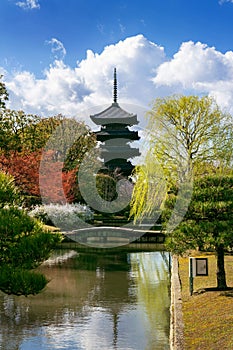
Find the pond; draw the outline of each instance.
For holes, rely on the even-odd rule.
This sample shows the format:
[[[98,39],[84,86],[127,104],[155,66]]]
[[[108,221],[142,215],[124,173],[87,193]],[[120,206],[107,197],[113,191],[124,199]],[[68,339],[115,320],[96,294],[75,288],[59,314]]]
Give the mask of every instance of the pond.
[[[169,324],[170,290],[169,257],[168,253],[159,251],[120,251],[116,250],[96,251],[87,250],[84,252],[77,249],[62,249],[55,252],[40,268],[50,281],[45,290],[37,296],[22,297],[7,296],[0,292],[0,350],[53,350],[57,349],[78,350],[164,350],[169,349]]]

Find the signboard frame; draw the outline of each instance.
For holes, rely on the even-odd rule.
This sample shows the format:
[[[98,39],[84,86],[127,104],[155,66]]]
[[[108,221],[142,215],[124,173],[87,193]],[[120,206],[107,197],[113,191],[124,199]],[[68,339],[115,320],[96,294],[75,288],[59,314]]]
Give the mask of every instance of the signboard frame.
[[[196,268],[195,270],[196,276],[208,276],[208,258],[195,258],[196,264]]]
[[[202,276],[203,277],[208,276],[208,258],[200,257],[197,258],[193,257],[189,257],[189,284],[190,294],[192,297],[193,291],[194,281],[194,277]]]

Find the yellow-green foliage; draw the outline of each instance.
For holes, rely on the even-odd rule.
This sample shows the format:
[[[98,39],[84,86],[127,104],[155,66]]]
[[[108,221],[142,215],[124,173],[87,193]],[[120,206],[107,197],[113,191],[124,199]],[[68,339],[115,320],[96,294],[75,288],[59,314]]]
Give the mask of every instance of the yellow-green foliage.
[[[15,186],[14,179],[13,177],[0,171],[0,208],[5,206],[6,205],[12,205],[21,204],[19,203],[23,201],[20,197],[18,188]]]
[[[135,175],[136,181],[133,192],[133,195],[131,205],[131,211],[130,215],[134,217],[135,221],[139,221],[146,217],[153,215],[159,211],[164,200],[166,196],[167,190],[167,183],[165,178],[164,173],[157,161],[153,160],[152,156],[148,155],[147,160],[150,156],[151,161],[147,161],[144,165],[136,167],[134,175]]]
[[[148,123],[145,134],[146,136],[146,146],[147,152],[144,160],[144,164],[137,168],[135,175],[136,183],[134,188],[131,213],[136,219],[151,214],[158,204],[162,204],[164,197],[163,191],[165,186],[169,192],[170,187],[177,186],[179,190],[186,183],[192,182],[193,175],[200,172],[204,163],[206,169],[216,170],[216,164],[219,170],[220,165],[225,167],[230,164],[232,153],[232,117],[221,112],[214,100],[206,96],[202,97],[194,96],[172,96],[170,97],[156,99],[150,111],[147,113]]]

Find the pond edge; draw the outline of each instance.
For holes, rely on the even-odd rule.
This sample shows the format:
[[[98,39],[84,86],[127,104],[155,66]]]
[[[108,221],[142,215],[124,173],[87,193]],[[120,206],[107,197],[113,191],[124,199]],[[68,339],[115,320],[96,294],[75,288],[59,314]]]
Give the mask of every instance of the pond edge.
[[[179,274],[179,266],[178,257],[175,255],[172,256],[171,280],[171,294],[170,317],[170,350],[184,350],[184,336],[183,334],[184,328],[182,308],[181,285]]]

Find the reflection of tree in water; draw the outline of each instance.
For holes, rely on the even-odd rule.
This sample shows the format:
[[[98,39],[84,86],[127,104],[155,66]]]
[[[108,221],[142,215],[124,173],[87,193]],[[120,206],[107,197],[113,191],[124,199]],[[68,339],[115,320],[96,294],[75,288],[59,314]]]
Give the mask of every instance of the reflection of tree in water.
[[[77,258],[67,262],[66,266],[70,268],[76,268],[85,270],[90,271],[94,271],[97,269],[107,271],[128,271],[130,267],[128,263],[127,256],[126,252],[120,254],[116,252],[100,252],[98,253],[93,252],[87,253],[79,253]]]
[[[127,261],[127,253],[122,255],[112,254],[108,255],[98,254],[79,254],[72,259],[69,259],[61,264],[61,259],[57,259],[58,265],[45,265],[40,268],[51,281],[44,292],[36,296],[22,297],[6,296],[0,293],[0,334],[1,338],[0,348],[7,350],[19,350],[26,333],[31,334],[37,334],[41,327],[51,325],[75,324],[84,322],[84,318],[89,317],[93,309],[101,307],[111,316],[112,322],[112,343],[116,345],[117,341],[117,328],[118,316],[125,306],[135,302],[135,300],[129,292],[131,282],[128,278],[129,265]]]
[[[130,255],[131,259],[131,274],[135,277],[138,282],[138,301],[144,306],[147,319],[143,319],[146,323],[145,328],[150,336],[146,337],[151,341],[147,345],[147,349],[153,349],[156,343],[157,345],[161,339],[164,344],[168,338],[170,318],[169,311],[170,304],[169,275],[169,257],[168,253],[158,252],[148,254],[134,253]],[[162,350],[165,349],[163,344]],[[159,349],[158,344],[156,349]]]
[[[109,349],[117,349],[122,335],[118,330],[126,327],[124,331],[127,332],[127,325],[121,324],[123,315],[127,314],[128,310],[139,302],[143,307],[146,316],[144,320],[148,350],[157,348],[157,339],[166,337],[169,329],[169,299],[168,267],[162,257],[161,253],[140,253],[122,254],[112,251],[101,253],[84,253],[72,254],[63,250],[62,256],[54,256],[54,261],[40,267],[50,281],[46,290],[37,296],[23,297],[13,297],[0,294],[0,348],[6,350],[20,350],[23,342],[29,337],[35,337],[43,331],[47,340],[53,342],[54,340],[59,341],[56,334],[58,328],[68,332],[71,328],[83,331],[83,324],[93,321],[89,335],[94,342],[98,336],[100,341],[109,345]],[[103,323],[97,324],[91,319],[95,312],[102,313],[108,319],[107,328],[102,329]],[[168,258],[165,253],[164,258]]]

